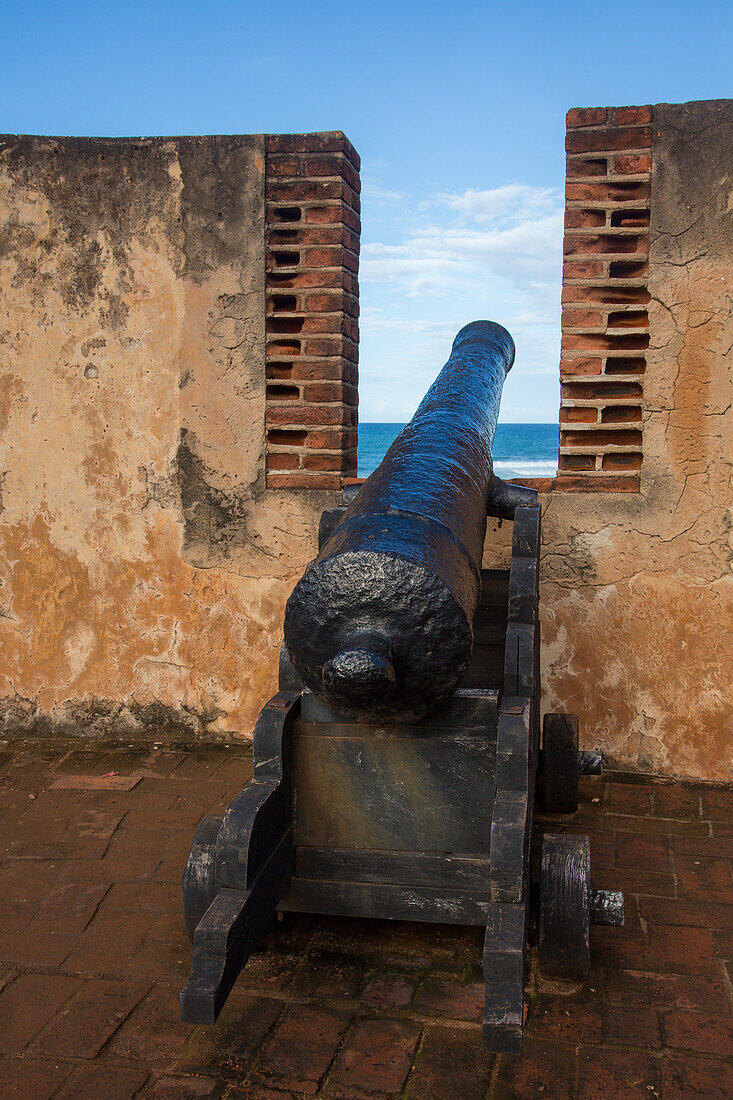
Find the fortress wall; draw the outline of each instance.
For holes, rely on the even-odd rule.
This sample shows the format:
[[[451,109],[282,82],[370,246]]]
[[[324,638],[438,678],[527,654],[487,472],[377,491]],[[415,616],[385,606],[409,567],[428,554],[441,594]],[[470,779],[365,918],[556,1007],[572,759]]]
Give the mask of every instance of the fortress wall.
[[[354,441],[344,432],[314,438],[315,425],[347,422],[353,436],[356,414],[356,356],[349,348],[347,389],[340,389],[342,365],[325,342],[355,337],[359,159],[342,134],[298,135],[297,181],[283,198],[278,194],[283,167],[276,136],[93,140],[0,137],[0,726],[6,732],[235,736],[250,732],[262,703],[275,690],[284,601],[313,551],[320,510],[335,500],[344,475],[354,472]],[[264,285],[271,268],[309,291],[284,313],[290,325],[317,329],[308,350],[309,393],[301,385],[283,393],[278,378],[267,388],[275,301]],[[306,215],[322,238],[293,262],[280,263],[269,237],[285,206],[288,231],[297,239]],[[298,445],[271,445],[267,434],[285,408]],[[267,483],[267,450],[296,477]],[[349,220],[349,253],[323,247],[324,237],[342,235]],[[291,208],[307,194],[296,221]],[[349,297],[336,293],[346,279]]]
[[[605,252],[585,253],[583,262],[599,265],[577,275],[578,211],[578,146],[605,169],[610,108],[569,112],[569,227],[566,238],[572,274],[566,268],[565,301],[582,287],[590,317],[565,312],[560,473],[543,491],[542,632],[543,709],[578,712],[584,745],[599,748],[620,766],[649,772],[718,779],[733,779],[733,582],[731,571],[733,464],[733,101],[624,109],[650,129],[650,228],[627,232],[634,240],[633,261],[623,261]],[[635,409],[634,441],[615,447],[610,423],[598,428],[590,446],[582,447],[582,427],[567,443],[568,414],[588,416],[620,404],[612,389],[618,381],[639,385],[634,397],[623,400]],[[629,137],[634,149],[615,148],[612,156],[645,171],[638,131]],[[638,301],[608,306],[604,298],[611,286],[623,302],[630,280]],[[633,325],[608,326],[608,310],[634,312]],[[601,344],[632,332],[639,347],[602,349]],[[617,364],[625,358],[636,363],[624,376],[606,374],[609,357]],[[624,208],[601,200],[587,209],[608,211],[604,235],[609,239],[611,211]],[[581,454],[592,457],[592,470],[580,475],[571,469]],[[616,477],[606,466],[610,454],[626,466]],[[634,262],[609,280],[607,264]],[[596,348],[592,356],[583,351],[584,339]],[[640,244],[648,233],[648,260]],[[505,550],[506,530],[497,535]]]

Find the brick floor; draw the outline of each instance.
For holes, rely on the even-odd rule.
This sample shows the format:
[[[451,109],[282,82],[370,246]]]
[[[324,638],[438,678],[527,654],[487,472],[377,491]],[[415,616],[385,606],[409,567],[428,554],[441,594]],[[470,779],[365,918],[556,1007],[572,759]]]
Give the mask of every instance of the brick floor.
[[[627,923],[623,929],[593,929],[591,980],[582,988],[540,978],[534,945],[530,951],[524,1055],[490,1057],[481,1050],[481,929],[289,916],[271,924],[213,1029],[187,1027],[178,1020],[178,995],[187,975],[191,951],[182,927],[180,877],[195,824],[205,813],[223,809],[251,773],[247,748],[107,746],[18,740],[0,747],[0,1095],[35,1100],[127,1100],[132,1097],[267,1100],[313,1096],[340,1100],[479,1100],[536,1097],[547,1099],[733,1097],[733,791],[699,785],[646,782],[620,776],[583,779],[581,810],[572,818],[545,819],[547,829],[587,833],[591,838],[594,883],[626,891]]]

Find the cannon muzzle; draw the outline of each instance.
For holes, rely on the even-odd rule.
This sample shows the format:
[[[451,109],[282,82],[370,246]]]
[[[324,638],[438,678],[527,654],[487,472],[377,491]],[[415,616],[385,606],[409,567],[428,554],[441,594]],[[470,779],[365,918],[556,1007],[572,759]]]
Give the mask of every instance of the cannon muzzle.
[[[492,448],[504,380],[514,360],[514,342],[505,328],[489,321],[475,321],[456,335],[449,359],[408,424],[393,443],[378,469],[368,478],[332,534],[293,591],[285,613],[285,644],[292,662],[310,689],[338,714],[361,721],[414,722],[449,700],[465,673],[472,652],[472,624],[480,589],[480,568],[488,513],[509,517],[517,503],[535,499],[531,491],[504,484],[493,473]]]

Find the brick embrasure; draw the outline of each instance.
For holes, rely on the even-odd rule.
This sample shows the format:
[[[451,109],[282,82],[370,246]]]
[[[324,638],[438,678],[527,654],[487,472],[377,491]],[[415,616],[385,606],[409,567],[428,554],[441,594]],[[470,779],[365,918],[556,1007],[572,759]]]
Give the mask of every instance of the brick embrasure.
[[[358,386],[358,265],[360,222],[360,159],[343,133],[267,135],[266,139],[267,257],[266,438],[267,484],[269,488],[341,489],[345,478],[356,473]]]
[[[638,491],[642,459],[643,385],[649,341],[648,288],[651,158],[651,107],[645,106],[607,108],[574,108],[567,114],[567,169],[563,283],[560,434],[557,489],[573,491]]]

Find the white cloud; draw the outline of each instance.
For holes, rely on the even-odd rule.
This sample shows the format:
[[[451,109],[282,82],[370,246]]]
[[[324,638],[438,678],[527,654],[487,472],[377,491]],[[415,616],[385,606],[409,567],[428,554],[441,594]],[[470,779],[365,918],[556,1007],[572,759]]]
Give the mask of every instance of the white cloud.
[[[505,410],[512,418],[552,420],[556,417],[562,248],[562,197],[555,191],[522,184],[511,184],[485,191],[471,189],[455,194],[439,193],[409,207],[402,203],[395,224],[383,227],[381,240],[363,242],[360,272],[362,286],[361,401],[363,420],[407,419],[446,359],[455,333],[464,324],[479,317],[490,317],[508,326],[517,344],[517,363],[506,384]]]
[[[430,205],[434,213],[442,206],[454,212],[454,216],[446,225],[434,221],[426,226],[413,228],[402,244],[366,243],[362,251],[361,277],[364,282],[395,282],[408,296],[445,295],[458,283],[463,284],[487,273],[517,284],[558,282],[560,276],[562,249],[562,202],[555,192],[522,185],[509,185],[489,191],[467,191],[460,195],[440,195]]]

